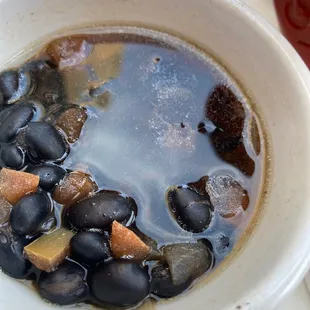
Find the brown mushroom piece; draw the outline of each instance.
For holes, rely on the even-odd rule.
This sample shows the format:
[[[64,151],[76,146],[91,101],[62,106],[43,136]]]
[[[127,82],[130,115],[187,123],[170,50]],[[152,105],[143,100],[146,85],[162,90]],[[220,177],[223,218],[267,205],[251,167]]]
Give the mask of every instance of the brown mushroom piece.
[[[217,85],[214,89],[208,99],[206,107],[206,117],[214,123],[220,129],[228,134],[232,137],[241,137],[243,129],[245,120],[245,110],[242,104],[238,99],[234,93],[228,87],[224,85]]]
[[[55,125],[55,126],[61,129],[66,135],[67,139],[69,143],[73,143],[77,141],[79,138],[83,127],[87,119],[87,113],[85,108],[77,106],[66,109],[56,118]]]
[[[66,175],[55,188],[53,195],[53,199],[59,203],[66,205],[70,205],[82,199],[83,198],[87,197],[93,193],[98,189],[97,184],[93,181],[89,175],[79,171],[75,171]]]
[[[216,212],[218,212],[222,217],[227,218],[231,218],[242,212],[246,211],[249,205],[249,196],[247,191],[235,180],[231,176],[223,175],[218,175],[220,176],[213,177],[208,180],[206,184],[206,189],[209,195]]]
[[[83,61],[88,57],[92,50],[92,46],[82,38],[76,37],[63,37],[65,38],[60,38],[52,41],[46,48],[46,52],[51,59],[54,64],[60,68],[77,65]]]
[[[213,122],[216,127],[214,131],[210,133],[210,139],[214,147],[216,152],[221,159],[229,163],[239,169],[247,176],[252,176],[255,169],[255,163],[246,150],[243,140],[243,131],[245,124],[246,113],[243,105],[232,91],[226,85],[219,85],[214,88],[206,103],[205,114],[206,118]]]

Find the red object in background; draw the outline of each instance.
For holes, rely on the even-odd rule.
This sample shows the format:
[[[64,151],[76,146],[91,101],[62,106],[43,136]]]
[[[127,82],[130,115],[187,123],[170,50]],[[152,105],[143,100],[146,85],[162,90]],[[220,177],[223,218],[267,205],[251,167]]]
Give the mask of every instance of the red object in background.
[[[310,0],[274,0],[275,5],[276,9],[283,33],[299,53],[306,63],[310,70]]]

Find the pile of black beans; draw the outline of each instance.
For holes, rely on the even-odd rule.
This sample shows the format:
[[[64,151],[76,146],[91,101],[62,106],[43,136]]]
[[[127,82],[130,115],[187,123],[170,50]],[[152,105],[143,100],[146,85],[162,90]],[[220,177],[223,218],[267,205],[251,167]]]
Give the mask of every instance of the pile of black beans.
[[[20,68],[0,73],[0,168],[30,173],[39,177],[39,184],[35,191],[25,194],[16,201],[7,201],[5,197],[0,197],[0,266],[3,272],[14,278],[33,280],[41,296],[51,302],[63,305],[67,305],[85,302],[103,306],[131,307],[139,304],[147,298],[170,298],[182,293],[198,278],[214,266],[214,258],[212,246],[205,238],[192,243],[171,244],[158,248],[155,241],[146,236],[136,228],[135,224],[138,208],[134,200],[123,193],[98,189],[91,176],[82,176],[66,169],[62,165],[70,151],[71,144],[77,141],[87,117],[87,109],[66,102],[65,94],[58,69],[48,62],[39,60],[25,64]],[[180,226],[189,232],[201,232],[207,229],[212,219],[213,207],[208,196],[190,187],[171,187],[167,193],[168,205],[175,215]],[[58,229],[60,225],[73,232],[69,253],[53,270],[47,271],[40,270],[24,252],[24,248],[42,237]],[[116,257],[111,242],[111,225],[116,221],[136,237],[137,242],[150,250],[146,257],[130,256]],[[55,214],[57,203],[62,204],[62,219],[60,224]],[[69,110],[79,116],[80,122],[65,117]],[[81,176],[83,182],[78,181]]]

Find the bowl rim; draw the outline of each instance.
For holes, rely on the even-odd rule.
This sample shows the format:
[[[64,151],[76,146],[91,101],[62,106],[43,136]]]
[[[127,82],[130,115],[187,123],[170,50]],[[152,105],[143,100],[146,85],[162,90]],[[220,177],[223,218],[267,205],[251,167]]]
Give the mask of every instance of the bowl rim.
[[[253,24],[253,28],[259,29],[271,41],[277,44],[278,48],[282,50],[282,54],[287,58],[288,62],[287,66],[291,69],[299,80],[301,84],[297,86],[299,89],[303,89],[304,96],[310,103],[310,77],[309,70],[303,62],[298,54],[290,44],[275,27],[270,24],[267,20],[247,4],[240,0],[213,0],[213,1],[217,1],[222,5],[227,5],[231,9],[235,9],[239,11],[238,14],[243,18],[247,18]],[[273,291],[267,293],[262,296],[257,294],[255,290],[248,290],[247,293],[251,295],[253,292],[259,296],[252,296],[258,303],[262,297],[264,298],[263,302],[268,302],[268,305],[272,307],[277,303],[289,292],[295,288],[307,271],[310,264],[310,239],[302,256],[296,264],[290,257],[290,264],[295,267],[280,281],[274,281],[279,278],[279,276],[274,269],[273,273],[268,274],[268,279],[264,277],[264,284],[274,284]],[[310,227],[306,227],[304,223],[301,229],[299,226],[299,230],[310,233]],[[305,210],[307,201],[310,205],[310,197],[304,197]],[[257,231],[253,231],[252,236],[248,238],[244,247],[245,249],[247,244],[256,232]],[[233,261],[236,261],[242,252],[233,257]],[[279,257],[277,257],[278,262],[283,264]],[[288,257],[286,260],[286,265],[288,265]],[[205,1],[212,2],[212,0],[205,0]],[[310,218],[310,209],[308,212]],[[134,3],[140,1],[132,1]],[[126,0],[130,3],[131,0]],[[231,300],[230,306],[233,302]],[[4,0],[3,2],[9,2]]]

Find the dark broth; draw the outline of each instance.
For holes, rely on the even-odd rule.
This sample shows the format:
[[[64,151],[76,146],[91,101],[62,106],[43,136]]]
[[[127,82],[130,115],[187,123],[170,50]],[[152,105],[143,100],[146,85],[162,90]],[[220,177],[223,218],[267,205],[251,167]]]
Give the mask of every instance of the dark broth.
[[[100,189],[112,189],[134,198],[138,206],[137,227],[144,233],[155,240],[159,247],[166,244],[191,241],[206,238],[212,243],[216,266],[228,255],[250,222],[260,198],[263,183],[265,159],[265,150],[260,121],[241,89],[229,74],[207,54],[189,44],[172,36],[154,31],[127,27],[88,29],[67,38],[85,41],[84,52],[89,56],[77,65],[61,69],[59,76],[63,94],[61,104],[73,103],[81,105],[87,108],[88,117],[79,140],[71,146],[70,154],[63,164],[66,169],[85,171],[92,175]],[[215,209],[210,227],[202,233],[191,233],[181,228],[167,207],[166,192],[170,186],[186,186],[206,176],[213,177],[219,175],[228,175],[238,182],[248,193],[250,202],[247,210],[232,218],[223,218]],[[205,111],[209,96],[217,85],[224,85],[231,89],[243,106],[245,113],[245,123],[242,135],[242,141],[246,154],[254,170],[249,172],[239,164],[235,165],[222,153],[220,157],[208,136],[216,127],[206,119]],[[258,150],[252,147],[250,125],[255,123]],[[44,47],[33,59],[49,59]],[[58,205],[58,226],[61,226],[61,214],[62,206]]]

